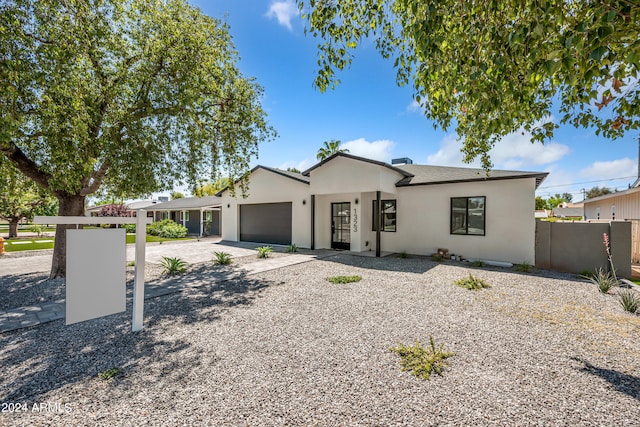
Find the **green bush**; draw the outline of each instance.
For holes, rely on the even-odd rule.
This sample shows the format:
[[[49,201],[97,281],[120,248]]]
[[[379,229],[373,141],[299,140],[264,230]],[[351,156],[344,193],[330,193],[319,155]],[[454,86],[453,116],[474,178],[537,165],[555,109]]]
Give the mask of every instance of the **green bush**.
[[[513,268],[515,271],[529,273],[533,271],[533,266],[525,262],[521,263],[523,264],[515,264],[514,263]]]
[[[98,376],[100,379],[105,381],[113,378],[119,374],[120,374],[121,370],[121,369],[117,367],[114,367],[109,369],[98,374]]]
[[[44,229],[44,228],[42,225],[34,224],[29,227],[29,231],[30,231],[37,234],[37,237],[41,237],[43,233]]]
[[[262,246],[264,247],[259,247],[255,249],[258,251],[258,258],[268,258],[272,252],[273,251],[271,247],[269,246]]]
[[[431,260],[437,262],[442,262],[444,261],[444,257],[440,254],[435,254],[431,255]]]
[[[397,354],[401,357],[401,367],[402,371],[410,371],[415,376],[422,379],[429,379],[431,374],[435,373],[442,376],[442,371],[446,366],[445,359],[454,356],[456,353],[443,351],[444,343],[436,346],[433,337],[430,335],[430,344],[426,349],[418,342],[413,346],[406,346],[400,343],[397,347],[389,349],[393,352]]]
[[[131,234],[135,233],[136,231],[136,224],[125,224],[124,227],[126,231],[126,233]]]
[[[485,288],[490,288],[491,286],[482,280],[474,277],[470,274],[468,278],[461,279],[454,282],[455,285],[463,287],[469,290],[479,290]]]
[[[475,267],[484,267],[485,265],[485,263],[479,260],[474,261],[470,262],[470,266]]]
[[[337,284],[344,284],[358,282],[361,280],[361,276],[355,275],[353,276],[338,276],[330,277],[326,278],[326,280],[332,283]]]
[[[286,251],[286,252],[290,253],[294,253],[297,252],[298,249],[296,244],[292,244],[290,245],[289,245]]]
[[[188,229],[181,225],[176,223],[172,220],[168,219],[164,219],[164,220],[152,223],[147,226],[147,234],[164,238],[181,238],[186,237],[188,233]]]

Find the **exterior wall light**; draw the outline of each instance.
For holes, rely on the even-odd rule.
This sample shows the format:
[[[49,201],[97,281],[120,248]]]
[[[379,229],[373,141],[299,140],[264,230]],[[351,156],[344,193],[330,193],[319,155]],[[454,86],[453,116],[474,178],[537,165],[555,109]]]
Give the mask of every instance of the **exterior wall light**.
[[[302,204],[305,205],[306,205],[306,199],[303,199]]]
[[[227,204],[227,208],[230,208],[230,204]]]
[[[359,202],[359,200],[357,197],[355,200],[355,201],[356,206]]]

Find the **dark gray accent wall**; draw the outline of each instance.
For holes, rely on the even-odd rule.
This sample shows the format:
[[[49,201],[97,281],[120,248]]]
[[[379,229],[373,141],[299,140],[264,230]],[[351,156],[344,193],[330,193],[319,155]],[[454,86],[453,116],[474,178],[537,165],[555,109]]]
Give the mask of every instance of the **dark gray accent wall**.
[[[611,249],[614,265],[618,276],[625,277],[631,277],[631,223],[619,221],[608,223],[568,223],[541,221],[536,221],[536,234],[535,245],[536,267],[556,271],[578,273],[585,271],[593,271],[599,268],[609,271],[609,263],[603,240],[603,233],[608,234],[611,244]]]
[[[292,234],[292,202],[284,203],[248,204],[240,205],[240,240],[243,241],[278,244],[286,245],[291,244]]]

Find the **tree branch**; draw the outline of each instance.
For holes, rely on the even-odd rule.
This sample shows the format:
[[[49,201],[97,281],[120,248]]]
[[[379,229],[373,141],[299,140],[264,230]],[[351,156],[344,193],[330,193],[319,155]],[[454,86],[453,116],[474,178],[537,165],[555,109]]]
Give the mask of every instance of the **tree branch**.
[[[30,178],[44,189],[51,191],[49,183],[51,175],[41,170],[39,166],[25,155],[23,151],[12,142],[7,146],[0,145],[0,153],[4,154],[14,165],[19,170],[26,176]]]
[[[90,178],[90,183],[81,190],[80,193],[81,196],[86,196],[92,194],[97,191],[110,167],[110,163],[108,161],[104,161],[100,168],[92,173],[92,175]]]

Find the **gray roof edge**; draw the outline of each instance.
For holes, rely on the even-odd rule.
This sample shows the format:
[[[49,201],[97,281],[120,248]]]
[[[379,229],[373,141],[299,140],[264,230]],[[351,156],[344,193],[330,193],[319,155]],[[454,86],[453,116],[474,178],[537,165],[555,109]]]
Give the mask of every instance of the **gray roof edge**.
[[[434,185],[454,183],[474,182],[481,181],[501,180],[516,179],[536,178],[536,189],[549,174],[548,172],[524,172],[517,174],[497,177],[489,176],[474,178],[469,178],[445,180],[426,182],[411,183],[403,179],[396,183],[396,187],[403,187],[427,185]]]
[[[334,154],[319,162],[313,166],[303,172],[302,171],[302,175],[309,176],[310,172],[315,169],[320,167],[337,157],[343,157],[364,162],[384,167],[392,170],[406,177],[412,177],[412,174],[398,167],[393,166],[385,162],[380,161],[366,158],[349,154],[347,153],[339,152]]]

